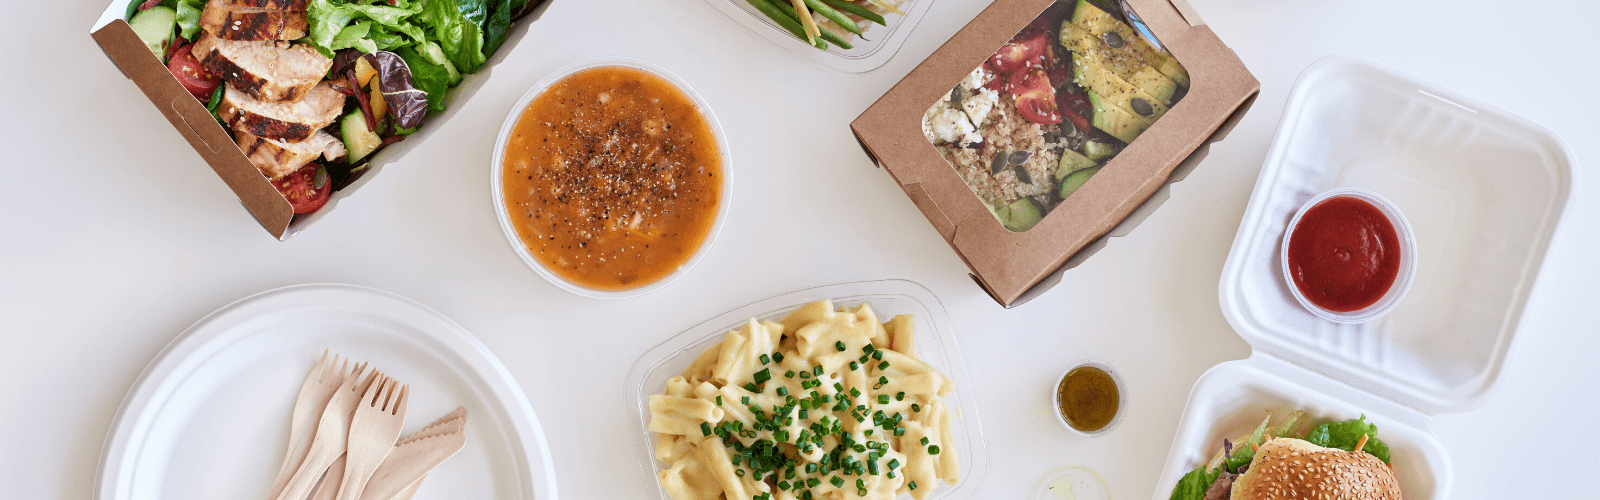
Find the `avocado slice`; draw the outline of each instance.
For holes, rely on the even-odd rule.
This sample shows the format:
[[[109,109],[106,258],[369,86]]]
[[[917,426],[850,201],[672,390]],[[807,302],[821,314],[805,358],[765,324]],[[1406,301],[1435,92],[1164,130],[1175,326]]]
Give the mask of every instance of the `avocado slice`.
[[[1154,96],[1133,85],[1086,61],[1084,57],[1074,53],[1072,57],[1075,77],[1080,86],[1094,91],[1115,105],[1132,114],[1152,120],[1159,118],[1169,109],[1165,103],[1171,96]]]
[[[162,6],[158,6],[136,13],[128,21],[129,25],[152,52],[165,63],[164,59],[167,47],[172,42],[175,35],[176,23],[176,11],[172,7]]]
[[[997,218],[1005,228],[1013,232],[1025,232],[1037,224],[1042,218],[1042,213],[1038,206],[1029,197],[1024,197],[993,211]]]
[[[1084,155],[1092,161],[1098,162],[1111,156],[1118,152],[1117,147],[1109,143],[1098,141],[1088,141],[1083,144],[1084,150]]]
[[[1092,35],[1104,39],[1107,33],[1115,33],[1149,66],[1154,68],[1183,87],[1189,87],[1190,78],[1188,73],[1166,49],[1158,50],[1145,41],[1134,29],[1119,19],[1085,0],[1080,0],[1074,12],[1071,22],[1087,31]]]
[[[1095,162],[1087,157],[1070,149],[1063,149],[1058,168],[1055,173],[1056,180],[1060,181],[1069,174],[1076,171],[1095,166]],[[1086,144],[1100,144],[1091,142]]]
[[[1058,193],[1061,198],[1065,199],[1070,196],[1103,167],[1097,166],[1076,171],[1068,175],[1063,179]]]
[[[1133,115],[1106,101],[1093,91],[1087,92],[1093,111],[1092,125],[1126,143],[1132,143],[1134,139],[1154,123],[1154,119],[1146,119]]]
[[[1170,102],[1178,87],[1177,83],[1130,52],[1111,48],[1100,38],[1071,23],[1064,23],[1060,35],[1061,44],[1089,63],[1100,68],[1165,103]]]

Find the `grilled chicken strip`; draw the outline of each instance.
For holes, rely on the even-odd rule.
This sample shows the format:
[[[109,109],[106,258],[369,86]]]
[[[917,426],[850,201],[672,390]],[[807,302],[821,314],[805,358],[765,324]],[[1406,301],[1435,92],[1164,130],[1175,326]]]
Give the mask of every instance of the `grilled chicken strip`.
[[[333,89],[328,83],[324,82],[314,86],[303,99],[295,102],[269,102],[258,100],[230,85],[226,89],[218,109],[218,115],[236,131],[244,131],[256,136],[287,142],[298,142],[306,140],[319,130],[331,124],[336,120],[343,109],[346,96]]]
[[[298,11],[306,11],[311,0],[211,0],[209,3],[222,5],[228,7],[242,7],[269,10]]]
[[[205,6],[200,19],[201,27],[208,33],[216,37],[227,40],[265,41],[297,39],[306,36],[308,27],[308,13],[304,10],[292,11],[267,9],[252,7],[231,6],[227,0],[212,0]]]
[[[223,40],[204,32],[193,46],[192,52],[207,72],[221,77],[229,85],[259,100],[271,102],[298,101],[317,84],[332,66],[332,59],[324,56],[308,45],[290,43],[286,41],[266,42]]]
[[[298,170],[315,159],[320,155],[329,161],[345,156],[347,151],[342,142],[326,131],[318,130],[309,139],[299,142],[285,142],[259,137],[241,129],[235,133],[237,145],[261,172],[270,179],[277,180]]]

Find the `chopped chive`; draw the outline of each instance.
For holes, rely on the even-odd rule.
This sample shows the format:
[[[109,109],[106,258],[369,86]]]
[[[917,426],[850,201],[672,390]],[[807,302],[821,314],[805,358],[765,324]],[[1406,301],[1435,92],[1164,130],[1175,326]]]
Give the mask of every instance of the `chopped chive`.
[[[835,345],[837,351],[844,351],[847,349],[846,344],[842,341],[837,341]]]
[[[779,386],[776,391],[779,396],[787,396],[789,393],[786,387]]]
[[[752,399],[748,396],[745,396],[741,397],[741,403],[745,405],[749,405],[751,400]]]
[[[808,418],[809,414],[809,411],[805,409],[801,409],[798,413],[798,417],[803,420]]]
[[[871,429],[867,429],[863,432],[864,436],[871,436],[873,432],[873,430]]]
[[[819,478],[812,477],[806,480],[807,487],[812,488],[819,486],[821,482]],[[816,470],[814,462],[813,464],[808,464],[808,472],[815,472]]]
[[[910,490],[914,490],[918,487],[915,481],[910,481],[907,486]]]
[[[860,365],[859,363],[855,361],[851,361],[848,366],[850,370],[854,371],[859,369]]]
[[[817,463],[807,463],[804,468],[805,472],[809,474],[815,473],[817,470]]]
[[[761,384],[771,379],[771,374],[770,369],[765,368],[754,374],[754,380],[756,384]]]
[[[868,343],[868,344],[862,347],[863,354],[864,353],[865,353],[869,354],[875,350],[875,348],[872,344]]]
[[[798,376],[802,379],[808,379],[811,377],[811,373],[808,371],[801,371]]]
[[[771,359],[776,362],[780,362],[784,359],[784,355],[780,352],[776,352],[771,355]]]
[[[707,422],[702,422],[700,425],[700,429],[702,430],[703,436],[709,436],[712,434],[712,430],[711,425]]]
[[[786,491],[790,488],[790,484],[786,481],[777,481],[777,487],[781,490]]]
[[[912,412],[920,412],[921,408],[919,404],[915,403],[911,404],[911,406]]]
[[[905,392],[903,391],[899,391],[895,396],[895,400],[898,401],[903,401],[905,397]]]
[[[842,487],[845,483],[845,481],[837,476],[833,476],[829,483],[833,484],[836,487]]]
[[[893,479],[897,477],[895,472],[891,470],[886,473],[886,477],[890,479]]]
[[[891,398],[886,394],[880,394],[877,399],[879,404],[888,404]]]
[[[879,475],[880,473],[878,465],[876,461],[868,461],[867,466],[869,473],[873,475]]]
[[[870,359],[869,355],[864,354],[859,358],[858,359],[859,362],[863,364],[868,363]]]
[[[735,474],[739,477],[743,477],[746,475],[745,470],[741,469],[736,469]]]
[[[758,357],[761,364],[765,365],[769,363],[771,359],[768,354],[763,354]]]
[[[823,367],[819,365],[819,366],[814,367],[812,371],[813,375],[817,376],[821,376],[823,373]]]
[[[890,470],[894,469],[898,467],[901,463],[896,459],[891,459],[887,465]]]
[[[891,366],[889,361],[882,361],[882,362],[878,364],[877,368],[881,371],[888,369]]]
[[[931,455],[938,455],[941,451],[938,445],[932,445],[928,447],[928,453]]]
[[[877,360],[882,360],[884,354],[880,351],[874,351],[871,355],[872,359]]]
[[[930,441],[929,442],[929,438],[925,436],[925,437],[921,438],[920,443],[923,445],[928,445]]]
[[[842,383],[838,383],[836,382],[833,386],[836,391],[843,391],[844,389]]]
[[[851,397],[859,397],[861,393],[858,388],[852,388],[851,387],[850,392]]]
[[[756,393],[760,393],[764,391],[760,387],[753,383],[746,383],[743,387],[750,392]]]
[[[894,428],[893,433],[896,436],[903,436],[905,432],[905,428],[903,427],[898,427],[898,426]]]

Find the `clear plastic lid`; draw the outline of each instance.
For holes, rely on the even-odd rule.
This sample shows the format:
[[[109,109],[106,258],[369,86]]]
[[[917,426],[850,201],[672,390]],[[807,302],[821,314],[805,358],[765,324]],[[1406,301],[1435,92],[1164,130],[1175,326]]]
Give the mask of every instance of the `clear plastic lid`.
[[[1338,56],[1321,60],[1304,71],[1294,87],[1224,269],[1219,291],[1225,317],[1253,348],[1426,414],[1467,411],[1485,402],[1497,384],[1552,237],[1568,205],[1572,182],[1572,155],[1560,139],[1542,127],[1472,99],[1365,60]],[[1340,187],[1359,187],[1385,196],[1406,215],[1415,237],[1416,273],[1409,292],[1392,311],[1377,320],[1360,324],[1341,324],[1318,317],[1296,302],[1277,263],[1283,234],[1297,209],[1317,194]]]
[[[800,306],[827,298],[840,307],[869,303],[880,320],[903,314],[915,316],[915,348],[921,359],[951,378],[957,388],[943,399],[951,410],[953,445],[959,459],[960,481],[955,485],[940,485],[929,498],[933,500],[949,500],[972,497],[976,492],[987,467],[986,449],[972,386],[948,318],[938,299],[923,286],[907,280],[884,279],[836,283],[805,288],[764,298],[721,314],[689,328],[645,352],[630,371],[626,380],[626,405],[636,441],[636,456],[648,499],[672,500],[658,484],[656,474],[667,466],[655,459],[655,438],[648,429],[650,395],[663,393],[667,379],[679,374],[708,346],[722,341],[725,333],[754,318],[759,320],[778,319]]]
[[[836,29],[830,30],[837,34],[851,36],[845,39],[854,47],[846,50],[830,43],[828,49],[822,50],[808,44],[779,25],[756,8],[751,2],[769,0],[703,0],[706,6],[756,38],[795,57],[813,65],[841,75],[849,76],[865,74],[881,67],[894,57],[934,0],[900,0],[899,8],[905,15],[891,13],[884,15],[885,25],[866,23],[861,36],[854,36]],[[771,0],[787,5],[790,0]]]

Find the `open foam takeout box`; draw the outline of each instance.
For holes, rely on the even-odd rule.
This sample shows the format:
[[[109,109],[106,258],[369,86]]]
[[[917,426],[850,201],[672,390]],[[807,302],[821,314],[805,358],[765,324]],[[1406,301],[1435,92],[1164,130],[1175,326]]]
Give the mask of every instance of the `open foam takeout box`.
[[[462,105],[484,85],[494,66],[499,64],[528,31],[530,25],[541,16],[553,0],[530,0],[538,4],[531,12],[514,24],[503,45],[478,72],[463,76],[462,82],[449,93],[447,110],[427,117],[419,131],[405,140],[380,149],[368,161],[368,166],[347,185],[331,194],[327,204],[317,211],[296,217],[290,205],[271,183],[251,162],[234,142],[233,133],[215,120],[204,104],[188,93],[161,61],[145,45],[127,22],[129,0],[113,0],[91,29],[91,34],[104,53],[147,97],[204,160],[234,192],[248,211],[273,237],[284,240],[300,232],[333,210],[339,201],[363,185],[385,165],[399,160],[448,121]]]
[[[1339,420],[1365,415],[1391,449],[1394,470],[1406,499],[1447,498],[1452,476],[1449,455],[1428,427],[1433,414],[1468,411],[1488,401],[1498,384],[1545,254],[1568,202],[1572,184],[1572,157],[1563,142],[1547,130],[1498,109],[1364,60],[1335,56],[1313,63],[1297,81],[1224,269],[1219,290],[1224,315],[1253,349],[1251,358],[1219,364],[1202,375],[1191,392],[1154,497],[1165,500],[1180,477],[1210,459],[1224,440],[1249,433],[1269,411],[1280,417],[1302,407],[1316,419]],[[1290,293],[1277,259],[1286,226],[1298,207],[1322,191],[1346,186],[1370,189],[1394,201],[1411,223],[1417,240],[1419,270],[1410,291],[1390,314],[1365,324],[1339,324],[1318,318],[1299,305]]]

